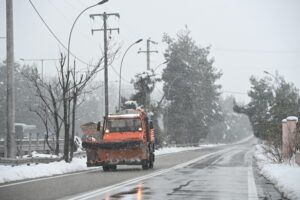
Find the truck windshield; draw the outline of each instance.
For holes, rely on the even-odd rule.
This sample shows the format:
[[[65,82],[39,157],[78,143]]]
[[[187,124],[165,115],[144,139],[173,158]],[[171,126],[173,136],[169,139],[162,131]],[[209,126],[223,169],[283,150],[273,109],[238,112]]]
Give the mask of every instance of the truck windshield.
[[[141,120],[138,118],[120,118],[118,119],[109,119],[107,126],[107,128],[109,131],[110,132],[125,132],[140,131],[141,125]]]

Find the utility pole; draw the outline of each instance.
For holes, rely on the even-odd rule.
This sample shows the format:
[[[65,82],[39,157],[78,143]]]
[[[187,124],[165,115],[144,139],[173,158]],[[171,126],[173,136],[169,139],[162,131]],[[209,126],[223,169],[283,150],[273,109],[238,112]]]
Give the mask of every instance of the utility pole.
[[[150,54],[153,53],[158,53],[158,51],[156,51],[150,50],[150,43],[154,44],[158,44],[157,42],[153,41],[149,38],[146,42],[147,42],[147,50],[145,51],[139,50],[138,53],[146,53],[147,59],[147,69],[149,72],[150,68]],[[150,102],[150,94],[147,93],[146,96],[146,100],[145,105],[146,103],[145,107],[148,108],[149,108]]]
[[[6,45],[7,49],[7,63],[6,67],[7,71],[6,70],[7,76],[7,127],[6,146],[5,153],[7,157],[11,158],[15,158],[16,156],[16,152],[15,129],[15,125],[14,127],[15,119],[15,105],[14,82],[14,50],[13,27],[13,0],[6,0],[6,29],[7,33],[6,37],[7,41]]]
[[[107,28],[107,20],[109,16],[115,16],[119,18],[121,18],[120,17],[119,13],[108,13],[104,12],[103,14],[91,14],[90,16],[93,20],[95,16],[96,17],[102,17],[103,21],[103,29],[92,29],[92,34],[96,31],[103,31],[104,33],[104,79],[105,97],[105,117],[107,117],[109,113],[108,98],[108,64],[107,51],[108,47],[107,40],[107,31],[110,31],[110,33],[113,31],[120,31],[119,28]]]
[[[138,53],[146,53],[147,57],[147,70],[150,70],[150,53],[158,53],[158,51],[154,51],[150,50],[150,43],[154,44],[158,44],[157,42],[153,41],[149,38],[149,40],[148,38],[146,42],[147,44],[147,49],[148,50],[144,51],[139,50]]]

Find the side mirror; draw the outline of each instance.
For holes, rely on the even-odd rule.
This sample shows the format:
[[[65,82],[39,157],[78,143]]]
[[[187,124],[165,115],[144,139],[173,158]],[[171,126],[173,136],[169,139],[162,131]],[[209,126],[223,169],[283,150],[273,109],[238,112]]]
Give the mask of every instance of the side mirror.
[[[101,124],[100,120],[97,124],[97,129],[95,130],[100,131],[101,125]]]

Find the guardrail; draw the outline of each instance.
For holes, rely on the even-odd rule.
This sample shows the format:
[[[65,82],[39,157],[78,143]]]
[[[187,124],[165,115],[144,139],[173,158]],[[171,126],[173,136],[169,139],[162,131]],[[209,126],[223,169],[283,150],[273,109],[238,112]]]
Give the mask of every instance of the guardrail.
[[[47,145],[44,140],[38,139],[34,140],[24,139],[21,140],[19,139],[16,141],[17,145],[17,150],[19,155],[29,154],[27,153],[30,152],[35,151],[39,152],[46,151],[46,152],[51,150],[49,148]],[[0,155],[4,155],[4,141],[2,140],[0,140]],[[63,147],[64,143],[64,139],[60,139],[59,143],[60,147]],[[49,143],[54,147],[55,147],[55,143],[51,140],[49,140]]]
[[[26,165],[44,163],[48,163],[57,161],[61,161],[62,159],[61,157],[57,158],[47,158],[37,157],[33,157],[31,158],[20,158],[16,159],[6,158],[0,158],[0,164],[3,165],[11,165],[11,166]]]
[[[48,164],[48,163],[61,161],[64,159],[61,157],[52,158],[50,157],[30,157],[26,158],[15,158],[17,159],[9,158],[0,158],[0,165],[8,165],[13,166],[24,165],[39,164],[41,163]],[[75,157],[84,158],[86,157],[86,152],[84,151],[80,152],[74,152],[73,156]]]

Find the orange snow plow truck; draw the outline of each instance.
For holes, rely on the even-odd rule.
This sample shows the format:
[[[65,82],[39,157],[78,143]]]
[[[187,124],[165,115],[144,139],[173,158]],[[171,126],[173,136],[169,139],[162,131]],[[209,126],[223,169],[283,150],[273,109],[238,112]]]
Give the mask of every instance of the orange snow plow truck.
[[[141,165],[143,169],[153,168],[155,157],[154,158],[155,144],[155,134],[150,114],[142,110],[133,110],[125,110],[120,113],[111,115],[104,119],[103,126],[97,125],[97,132],[100,136],[96,138],[92,136],[88,137],[83,141],[82,146],[87,150],[87,167],[98,166],[102,166],[104,171],[115,170],[118,165]]]

